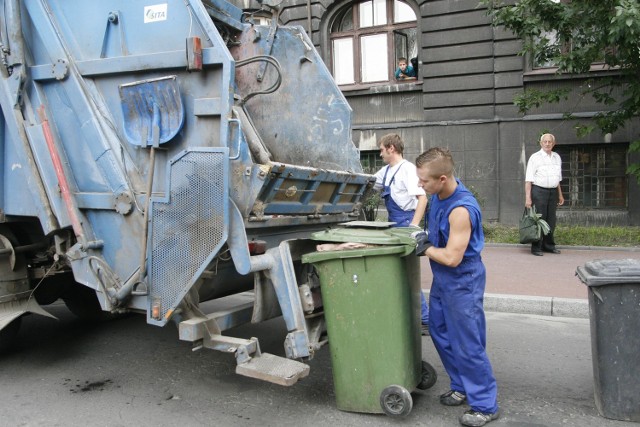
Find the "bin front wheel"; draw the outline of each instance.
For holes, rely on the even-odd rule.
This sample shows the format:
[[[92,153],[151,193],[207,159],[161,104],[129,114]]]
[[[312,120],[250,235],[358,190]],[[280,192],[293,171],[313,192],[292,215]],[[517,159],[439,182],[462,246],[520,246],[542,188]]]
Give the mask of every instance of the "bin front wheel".
[[[392,385],[385,388],[380,395],[380,404],[385,414],[390,416],[401,417],[408,415],[411,412],[413,403],[411,395],[405,388],[397,385]]]
[[[432,387],[436,384],[437,378],[437,374],[433,366],[426,362],[422,360],[422,367],[421,382],[416,387],[421,390],[426,390]]]

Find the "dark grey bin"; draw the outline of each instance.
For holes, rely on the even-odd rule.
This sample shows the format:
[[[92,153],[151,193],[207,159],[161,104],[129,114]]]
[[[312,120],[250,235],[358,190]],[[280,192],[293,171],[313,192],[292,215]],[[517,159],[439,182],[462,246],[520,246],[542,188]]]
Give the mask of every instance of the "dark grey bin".
[[[640,422],[640,259],[623,259],[621,260],[598,260],[587,262],[584,267],[578,267],[576,273],[582,282],[589,287],[588,297],[589,303],[595,402],[600,415],[611,419]]]

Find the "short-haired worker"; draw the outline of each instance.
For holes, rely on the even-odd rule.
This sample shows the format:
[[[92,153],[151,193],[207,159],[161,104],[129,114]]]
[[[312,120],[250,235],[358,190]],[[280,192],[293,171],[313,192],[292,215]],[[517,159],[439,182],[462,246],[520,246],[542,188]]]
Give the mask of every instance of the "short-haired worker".
[[[447,406],[457,406],[467,402],[471,408],[458,419],[462,425],[478,427],[498,418],[497,385],[486,351],[486,328],[483,304],[483,298],[486,282],[486,270],[481,258],[481,251],[484,246],[481,210],[475,197],[453,174],[454,164],[450,151],[445,148],[434,147],[421,154],[416,160],[417,171],[420,186],[432,196],[428,215],[428,245],[425,254],[430,260],[433,276],[430,298],[430,332],[435,347],[450,378],[450,390],[440,396],[440,403]]]

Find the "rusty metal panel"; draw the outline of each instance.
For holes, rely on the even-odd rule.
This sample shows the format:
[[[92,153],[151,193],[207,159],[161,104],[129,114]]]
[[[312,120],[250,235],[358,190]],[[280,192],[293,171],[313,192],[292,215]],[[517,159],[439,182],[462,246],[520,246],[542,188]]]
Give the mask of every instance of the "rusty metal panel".
[[[333,170],[345,170],[357,173],[362,172],[357,149],[351,141],[351,109],[305,32],[299,27],[277,27],[255,26],[242,34],[230,50],[236,61],[246,61],[235,69],[239,95],[259,135],[276,162]],[[263,55],[269,55],[277,64],[271,63],[267,66]]]

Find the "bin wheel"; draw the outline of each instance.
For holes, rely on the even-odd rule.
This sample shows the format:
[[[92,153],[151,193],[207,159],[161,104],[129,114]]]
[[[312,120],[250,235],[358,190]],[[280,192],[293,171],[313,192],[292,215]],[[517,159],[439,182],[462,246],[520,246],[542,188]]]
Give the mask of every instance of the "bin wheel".
[[[422,360],[422,368],[421,381],[416,387],[421,390],[426,390],[432,387],[436,384],[437,380],[437,374],[433,366],[426,362]]]
[[[392,385],[385,388],[380,395],[380,404],[384,413],[387,415],[397,417],[403,417],[407,415],[411,412],[413,404],[411,394],[403,387],[396,385]]]

